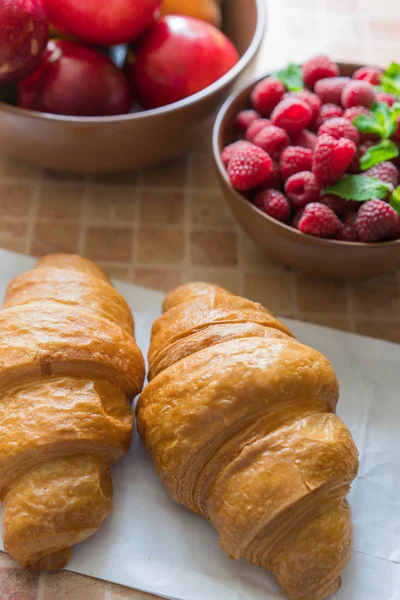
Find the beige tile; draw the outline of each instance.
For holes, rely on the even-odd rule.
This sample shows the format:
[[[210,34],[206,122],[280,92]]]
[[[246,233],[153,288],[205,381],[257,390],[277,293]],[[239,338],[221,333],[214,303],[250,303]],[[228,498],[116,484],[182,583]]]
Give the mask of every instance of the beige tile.
[[[159,597],[126,587],[113,584],[109,583],[107,587],[108,595],[108,600],[159,600]]]
[[[305,274],[298,274],[297,279],[297,298],[298,308],[300,312],[314,313],[322,313],[326,312],[346,316],[348,312],[346,287],[343,281],[333,281],[321,279]]]
[[[189,267],[185,274],[185,282],[201,281],[218,285],[237,295],[241,295],[241,287],[239,271],[235,268],[224,268],[202,267]]]
[[[47,220],[45,221],[39,221],[35,222],[32,244],[30,251],[34,256],[40,256],[49,253],[59,252],[74,253],[78,252],[79,228],[79,223],[63,223]]]
[[[240,235],[240,253],[243,264],[247,271],[254,269],[263,270],[273,268],[280,268],[281,264],[274,260],[257,244],[246,234],[240,230],[239,237]]]
[[[85,218],[90,222],[91,220],[111,222],[112,221],[122,221],[125,223],[132,223],[134,220],[136,208],[138,200],[137,188],[130,186],[104,186],[94,185],[89,190]]]
[[[347,331],[351,331],[351,326],[349,318],[345,316],[339,316],[327,314],[314,314],[300,313],[299,320],[336,329]]]
[[[89,226],[86,233],[86,237],[84,245],[84,254],[93,260],[128,263],[132,262],[133,234],[133,228],[128,226]]]
[[[140,221],[146,225],[183,225],[185,214],[185,193],[177,191],[165,191],[161,192],[157,190],[144,190],[141,197],[139,215]]]
[[[182,282],[182,272],[178,270],[165,268],[161,269],[143,268],[138,268],[134,270],[133,278],[133,282],[142,286],[167,292],[179,286]]]
[[[39,218],[66,219],[73,219],[78,220],[81,215],[84,187],[80,185],[72,184],[46,183],[41,187],[39,197],[37,214]]]
[[[209,154],[194,154],[191,158],[191,185],[194,190],[199,189],[212,189],[218,192],[219,188],[219,183],[217,177],[216,169],[212,154],[208,153]]]
[[[367,336],[382,339],[400,344],[400,320],[392,322],[388,321],[372,321],[357,319],[355,323],[355,332]]]
[[[142,177],[143,184],[147,187],[159,186],[166,187],[182,188],[186,183],[186,158],[182,157],[174,160],[163,163],[157,166],[148,168],[142,171]]]
[[[191,200],[191,223],[194,228],[204,228],[216,226],[217,227],[233,229],[234,227],[235,221],[222,195],[211,195],[204,193],[194,193]]]
[[[149,265],[179,265],[183,263],[185,254],[185,239],[183,230],[179,229],[171,228],[141,227],[138,236],[138,262]]]
[[[130,266],[111,265],[106,263],[97,262],[106,273],[109,277],[123,281],[130,281]]]
[[[246,273],[244,277],[244,296],[252,300],[260,302],[262,304],[273,313],[287,315],[293,313],[294,309],[294,297],[293,293],[294,277],[293,273],[289,270],[284,268],[276,268],[264,272],[254,273]]]
[[[355,313],[363,317],[378,317],[387,319],[400,317],[400,287],[395,274],[380,278],[358,282],[354,282],[351,286],[351,291]]]
[[[0,600],[38,600],[39,574],[30,573],[21,569],[0,567]]]
[[[374,39],[388,41],[392,40],[397,41],[398,39],[400,28],[400,20],[396,19],[396,15],[393,15],[392,19],[384,20],[375,17],[369,21],[369,29]]]
[[[219,231],[194,231],[191,233],[190,246],[190,258],[192,265],[199,266],[204,266],[231,267],[236,266],[238,259],[238,251],[237,234],[233,232]]]
[[[27,217],[32,205],[33,185],[28,183],[6,183],[0,182],[0,216]]]
[[[66,571],[54,573],[46,573],[43,588],[42,600],[105,600],[105,593],[107,584],[105,582]]]
[[[8,220],[0,219],[0,247],[17,252],[22,252],[26,251],[26,243],[28,231],[27,220]]]
[[[37,175],[37,168],[22,161],[17,160],[12,158],[5,155],[0,155],[0,178],[27,179],[33,180]]]

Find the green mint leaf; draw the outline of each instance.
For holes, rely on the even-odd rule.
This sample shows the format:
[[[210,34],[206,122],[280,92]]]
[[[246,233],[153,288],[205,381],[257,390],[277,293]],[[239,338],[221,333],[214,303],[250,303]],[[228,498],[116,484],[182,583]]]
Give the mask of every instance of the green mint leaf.
[[[362,175],[347,175],[335,184],[325,189],[324,194],[333,194],[347,200],[355,200],[360,202],[367,201],[374,198],[384,199],[391,190],[391,186],[385,183],[379,179],[374,177],[369,177]]]
[[[396,210],[400,217],[400,186],[393,191],[390,202],[391,206]]]
[[[353,123],[361,133],[367,133],[365,134],[373,133],[381,136],[382,132],[382,127],[373,116],[361,115],[353,118]]]
[[[398,147],[390,140],[383,140],[380,144],[370,147],[367,151],[361,158],[360,162],[361,170],[365,171],[376,165],[381,163],[392,159],[398,157],[400,153]]]
[[[283,69],[276,72],[274,76],[284,83],[288,90],[293,92],[302,90],[304,87],[304,82],[302,72],[300,67],[294,63],[290,63],[287,67]]]
[[[397,95],[400,99],[400,64],[393,62],[388,68],[383,75],[381,85],[383,91]]]

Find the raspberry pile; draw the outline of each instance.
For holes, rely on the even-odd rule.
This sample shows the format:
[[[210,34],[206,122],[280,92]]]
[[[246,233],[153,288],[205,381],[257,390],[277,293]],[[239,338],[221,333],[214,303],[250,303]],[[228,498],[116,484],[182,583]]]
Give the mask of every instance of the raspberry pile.
[[[355,72],[352,78],[341,75],[339,66],[325,56],[316,56],[302,66],[303,89],[288,89],[278,75],[265,78],[253,88],[247,109],[239,113],[235,120],[236,140],[223,150],[222,158],[232,186],[243,193],[259,209],[271,217],[308,235],[350,242],[370,243],[400,238],[400,216],[387,199],[372,198],[366,201],[356,201],[325,193],[325,189],[343,179],[346,175],[361,173],[360,161],[370,147],[377,143],[376,136],[361,133],[353,120],[357,117],[371,115],[375,102],[384,102],[390,106],[399,100],[394,96],[378,89],[384,71],[371,67],[362,67]],[[376,178],[395,188],[399,183],[398,160],[382,162],[361,174]],[[400,147],[400,126],[390,139]]]

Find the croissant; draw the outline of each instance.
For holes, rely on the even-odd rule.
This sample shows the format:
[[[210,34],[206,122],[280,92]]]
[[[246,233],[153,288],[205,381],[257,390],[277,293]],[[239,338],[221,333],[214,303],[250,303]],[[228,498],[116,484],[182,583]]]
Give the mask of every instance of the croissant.
[[[14,279],[8,287],[3,308],[0,312],[0,499],[3,503],[3,527],[4,547],[23,567],[31,569],[58,569],[66,565],[71,553],[71,547],[93,534],[112,510],[112,486],[110,465],[129,450],[134,417],[128,401],[141,391],[144,378],[144,360],[134,340],[134,324],[128,305],[113,287],[104,273],[91,261],[76,256],[51,255],[40,260],[36,268]]]
[[[164,314],[154,323],[149,353],[150,381],[138,400],[136,411],[139,432],[167,491],[178,502],[209,520],[218,532],[221,548],[233,559],[245,558],[251,563],[270,571],[291,600],[321,600],[333,594],[341,584],[340,574],[349,560],[352,548],[353,530],[350,509],[345,497],[358,470],[358,453],[349,431],[335,413],[338,396],[338,384],[332,365],[319,352],[296,341],[288,329],[260,305],[231,294],[216,286],[196,283],[182,286],[168,295],[164,303]]]

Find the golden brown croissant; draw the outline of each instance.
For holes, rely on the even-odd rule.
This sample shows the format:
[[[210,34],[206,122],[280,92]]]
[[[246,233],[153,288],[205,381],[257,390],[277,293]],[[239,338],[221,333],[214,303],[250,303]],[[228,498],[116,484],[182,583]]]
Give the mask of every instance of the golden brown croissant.
[[[218,532],[221,546],[232,559],[243,558],[272,572],[291,600],[321,600],[333,594],[340,586],[340,574],[351,554],[353,535],[350,509],[345,498],[358,467],[358,454],[348,429],[334,413],[338,398],[338,383],[331,364],[320,353],[296,341],[286,327],[260,305],[233,295],[215,286],[204,284],[187,284],[168,294],[164,304],[165,313],[154,323],[149,354],[151,381],[141,394],[137,406],[138,431],[169,494],[188,508],[210,520]]]
[[[32,569],[56,569],[65,566],[71,553],[71,546],[85,539],[96,531],[112,510],[112,486],[110,466],[129,449],[133,420],[129,400],[141,391],[144,377],[144,360],[134,340],[133,320],[128,305],[113,287],[104,273],[91,261],[76,256],[52,255],[40,260],[36,268],[14,279],[8,288],[0,320],[0,497],[3,504],[3,527],[4,547],[22,566]]]

